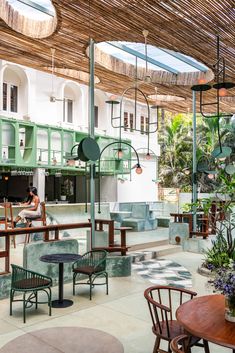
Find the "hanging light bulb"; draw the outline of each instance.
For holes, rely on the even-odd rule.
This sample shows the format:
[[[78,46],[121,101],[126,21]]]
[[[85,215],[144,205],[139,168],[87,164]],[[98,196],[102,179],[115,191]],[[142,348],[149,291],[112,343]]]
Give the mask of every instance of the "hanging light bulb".
[[[139,163],[137,163],[136,168],[136,170],[135,170],[137,174],[140,174],[138,175],[142,174],[142,170],[143,171]]]
[[[198,80],[198,84],[205,84],[206,83],[206,79],[204,77],[200,77]]]
[[[119,147],[118,152],[117,154],[119,159],[121,159],[123,156],[123,152],[121,148],[120,149]]]
[[[54,90],[54,62],[55,48],[51,48],[51,91],[50,102],[56,102],[56,100]]]
[[[228,92],[226,88],[220,88],[219,91],[219,97],[224,97],[228,95]]]
[[[151,156],[149,152],[148,152],[145,157],[146,160],[150,160],[151,158]]]

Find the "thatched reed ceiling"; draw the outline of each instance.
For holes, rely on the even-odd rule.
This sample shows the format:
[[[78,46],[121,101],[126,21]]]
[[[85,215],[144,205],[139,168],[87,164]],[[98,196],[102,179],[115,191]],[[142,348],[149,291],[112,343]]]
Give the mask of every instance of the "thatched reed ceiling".
[[[221,55],[225,56],[228,79],[235,81],[235,9],[234,0],[121,0],[73,0],[69,1],[63,0],[52,0],[57,14],[57,26],[55,32],[50,37],[38,39],[28,37],[12,29],[1,18],[0,23],[1,40],[0,51],[0,57],[7,60],[41,70],[47,71],[51,64],[51,53],[50,48],[55,48],[55,66],[59,68],[66,68],[68,73],[72,70],[88,72],[89,68],[86,50],[90,35],[96,42],[107,41],[124,41],[143,42],[142,29],[149,30],[148,43],[155,46],[177,51],[190,56],[203,63],[211,69],[216,60],[216,34],[219,33],[221,40]],[[132,79],[104,68],[97,64],[94,72],[100,80],[96,87],[119,96],[127,86],[132,83]],[[159,95],[173,95],[184,97],[185,100],[174,102],[164,102],[165,107],[174,111],[188,111],[192,106],[190,86],[162,84],[157,84]],[[234,98],[221,101],[221,109],[235,111]],[[155,85],[146,83],[141,86],[148,94],[155,94]],[[208,94],[209,99],[214,100],[211,90]],[[235,89],[232,89],[230,94],[235,96]]]

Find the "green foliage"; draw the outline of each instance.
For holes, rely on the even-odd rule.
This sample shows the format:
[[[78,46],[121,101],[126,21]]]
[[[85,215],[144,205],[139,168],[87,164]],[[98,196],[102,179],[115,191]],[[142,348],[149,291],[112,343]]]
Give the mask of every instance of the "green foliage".
[[[204,211],[202,212],[206,215],[208,215],[209,211],[211,207],[212,202],[211,198],[201,198],[203,199],[198,199],[198,201],[193,203],[185,203],[182,207],[183,211],[188,212],[193,211],[194,209],[198,211]]]
[[[159,161],[161,185],[164,187],[173,187],[180,188],[181,191],[187,192],[191,191],[192,180],[191,175],[185,175],[184,170],[192,170],[192,116],[181,114],[175,115],[167,113],[165,121],[167,122],[163,126],[162,124],[159,135],[159,142],[162,146],[161,156]],[[196,135],[197,153],[197,161],[203,156],[211,157],[211,152],[218,146],[218,136],[217,132],[218,126],[218,118],[203,119],[199,116],[197,119],[197,131]],[[223,145],[234,148],[235,130],[228,122],[221,118],[219,122],[220,126],[220,133]],[[198,187],[201,192],[213,192],[216,186],[216,181],[210,179],[203,173],[198,173]]]
[[[205,255],[205,259],[204,266],[212,270],[217,269],[221,267],[228,267],[231,261],[231,259],[235,260],[235,254],[234,249],[230,257],[228,250],[228,243],[226,239],[222,233],[219,233],[216,238],[212,243],[213,244],[212,248],[206,251]]]

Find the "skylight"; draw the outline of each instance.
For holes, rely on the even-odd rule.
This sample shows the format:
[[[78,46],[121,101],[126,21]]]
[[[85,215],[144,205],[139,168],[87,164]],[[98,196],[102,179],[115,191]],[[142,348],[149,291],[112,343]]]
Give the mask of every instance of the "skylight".
[[[55,10],[50,0],[41,0],[37,1],[25,0],[8,0],[8,2],[12,7],[12,8],[16,10],[21,14],[25,16],[35,20],[42,21],[48,18],[48,16],[54,17],[55,15]]]
[[[148,69],[157,71],[160,70],[165,71],[169,71],[175,73],[199,72],[198,71],[206,72],[208,68],[194,59],[183,54],[164,49],[158,48],[151,45],[147,45],[148,61]],[[136,57],[134,54],[136,51],[138,57],[137,62],[138,67],[142,67],[144,68],[146,64],[145,59],[145,47],[143,43],[123,42],[103,42],[96,45],[104,52],[125,62],[130,64],[135,65],[136,61]]]

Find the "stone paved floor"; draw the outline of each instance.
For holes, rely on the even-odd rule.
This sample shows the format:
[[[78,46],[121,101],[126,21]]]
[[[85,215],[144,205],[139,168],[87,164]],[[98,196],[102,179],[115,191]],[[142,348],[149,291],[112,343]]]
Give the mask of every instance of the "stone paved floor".
[[[87,288],[83,287],[77,290],[75,298],[72,294],[71,284],[66,284],[64,297],[74,300],[74,305],[64,309],[53,309],[51,318],[48,316],[47,307],[43,306],[39,307],[38,312],[30,308],[28,312],[26,325],[22,321],[22,309],[20,303],[15,303],[12,317],[9,316],[9,299],[0,300],[0,347],[20,335],[44,328],[63,326],[72,326],[87,327],[99,329],[111,334],[118,338],[124,345],[125,353],[148,353],[152,352],[154,337],[151,331],[151,327],[150,318],[146,302],[143,296],[144,290],[152,284],[133,271],[132,277],[123,278],[110,278],[110,293],[107,297],[105,293],[105,288],[101,286],[95,289],[92,301],[89,300],[88,295]],[[192,275],[192,289],[198,292],[199,296],[211,293],[211,288],[206,286],[207,279],[197,273],[198,266],[200,266],[203,256],[198,254],[186,253],[179,253],[168,255],[164,255],[164,259],[175,262],[188,270]],[[232,351],[216,345],[210,344],[210,349],[211,353],[227,353]],[[202,348],[195,347],[192,351],[194,353],[204,352]],[[57,297],[57,286],[53,290],[53,298]],[[35,352],[36,353],[46,353],[44,352]]]

